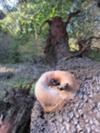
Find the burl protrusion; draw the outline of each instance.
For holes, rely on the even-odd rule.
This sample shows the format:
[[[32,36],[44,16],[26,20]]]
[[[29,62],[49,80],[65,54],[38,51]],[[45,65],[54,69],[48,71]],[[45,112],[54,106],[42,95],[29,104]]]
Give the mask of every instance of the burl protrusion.
[[[62,108],[66,102],[67,102],[74,98],[76,92],[79,88],[79,86],[80,86],[78,81],[73,74],[67,71],[63,71],[57,70],[55,71],[50,71],[46,72],[43,74],[41,76],[37,82],[35,86],[35,95],[38,101],[39,101],[45,112],[53,112],[58,110]]]

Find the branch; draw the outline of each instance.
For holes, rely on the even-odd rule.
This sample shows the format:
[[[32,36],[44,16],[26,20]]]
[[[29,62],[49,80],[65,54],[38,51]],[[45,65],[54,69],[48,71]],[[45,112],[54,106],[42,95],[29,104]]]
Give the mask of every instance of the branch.
[[[64,60],[68,60],[72,58],[77,57],[81,55],[90,47],[90,43],[87,41],[90,41],[92,39],[98,39],[96,40],[100,39],[100,37],[92,36],[88,38],[85,40],[83,40],[81,41],[85,43],[81,45],[83,46],[82,47],[81,50],[77,52],[72,54],[72,55],[69,56],[64,58]],[[84,45],[86,43],[88,42],[88,44],[86,45]]]
[[[70,23],[71,18],[76,16],[77,15],[81,12],[81,10],[77,10],[76,12],[69,13],[67,20],[65,23],[65,27],[66,26]]]
[[[73,54],[69,56],[64,58],[64,60],[68,60],[72,58],[77,57],[81,55],[85,52],[88,47],[84,46],[86,47],[82,48],[82,50],[77,52],[78,53],[73,53]]]
[[[99,40],[100,38],[100,37],[92,36],[83,41],[86,42],[87,42],[94,39]]]

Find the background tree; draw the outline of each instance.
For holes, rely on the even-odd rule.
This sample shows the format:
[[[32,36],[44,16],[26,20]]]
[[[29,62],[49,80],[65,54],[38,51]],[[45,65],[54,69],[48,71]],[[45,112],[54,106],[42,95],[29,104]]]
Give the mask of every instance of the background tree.
[[[48,31],[48,25],[42,26],[43,22],[46,20],[51,18],[55,16],[61,16],[64,21],[66,21],[68,14],[80,8],[82,12],[81,12],[80,16],[76,17],[73,18],[68,25],[66,29],[70,37],[69,39],[69,43],[72,50],[74,49],[78,50],[78,47],[75,45],[77,40],[76,38],[82,37],[85,38],[89,38],[87,37],[93,35],[93,27],[94,23],[93,16],[90,12],[90,4],[93,3],[88,0],[89,1],[77,0],[65,0],[59,1],[61,0],[53,1],[54,0],[49,1],[45,0],[41,1],[42,0],[35,1],[37,0],[32,0],[26,1],[28,0],[22,1],[24,0],[18,1],[19,0],[14,1],[15,3],[9,6],[9,5],[6,0],[4,1],[1,0],[2,9],[6,14],[5,18],[2,20],[0,20],[0,28],[2,32],[5,32],[11,36],[14,43],[11,42],[12,45],[19,45],[16,47],[20,54],[20,60],[22,60],[22,61],[31,59],[32,57],[33,56],[37,54],[43,56],[44,40],[46,40],[46,36]],[[9,58],[5,58],[9,61]],[[41,27],[41,32],[40,30]],[[22,57],[24,56],[25,58]]]

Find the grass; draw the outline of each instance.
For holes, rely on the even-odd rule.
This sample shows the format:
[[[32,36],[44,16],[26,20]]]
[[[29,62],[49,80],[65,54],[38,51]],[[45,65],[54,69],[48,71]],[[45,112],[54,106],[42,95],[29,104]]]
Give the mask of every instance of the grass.
[[[14,88],[20,88],[18,89],[23,88],[28,88],[29,87],[32,80],[33,79],[21,79],[23,78],[19,79],[21,78],[17,78],[15,79],[5,80],[1,80],[0,83],[0,98],[3,98],[5,94],[6,90],[8,91]],[[35,86],[35,82],[33,82],[31,89],[32,94],[34,91]]]

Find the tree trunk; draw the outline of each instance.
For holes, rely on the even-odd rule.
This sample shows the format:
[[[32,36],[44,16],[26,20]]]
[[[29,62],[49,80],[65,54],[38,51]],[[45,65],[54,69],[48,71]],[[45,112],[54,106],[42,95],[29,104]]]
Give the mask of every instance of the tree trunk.
[[[50,64],[55,63],[57,63],[59,59],[60,59],[67,56],[68,54],[69,56],[70,51],[69,53],[68,40],[68,35],[66,31],[66,26],[64,22],[63,22],[61,17],[56,17],[52,18],[52,20],[49,20],[47,21],[49,25],[49,32],[46,43],[45,50],[44,50],[46,58]]]
[[[54,113],[47,113],[43,112],[42,108],[38,102],[36,101],[32,110],[31,121],[31,127],[30,125],[31,130],[30,133],[86,133],[84,132],[89,133],[87,132],[94,133],[100,133],[100,105],[99,107],[100,99],[100,86],[99,88],[100,80],[100,72],[98,75],[100,64],[100,63],[96,65],[94,62],[94,68],[93,66],[93,62],[87,61],[85,58],[83,63],[81,58],[78,62],[77,58],[74,62],[77,65],[73,66],[73,60],[69,62],[71,63],[73,68],[75,68],[74,70],[71,70],[76,73],[79,78],[80,76],[81,82],[80,90],[77,93],[73,100],[71,100],[68,104],[67,102],[65,106],[61,111],[57,111]],[[66,68],[69,66],[65,65],[64,68]],[[86,69],[83,69],[83,66],[86,67]],[[78,67],[75,67],[79,65],[80,65],[79,69]],[[67,63],[68,62],[64,63],[67,64]],[[79,63],[80,63],[82,64],[78,64]],[[87,68],[86,66],[87,64]]]

